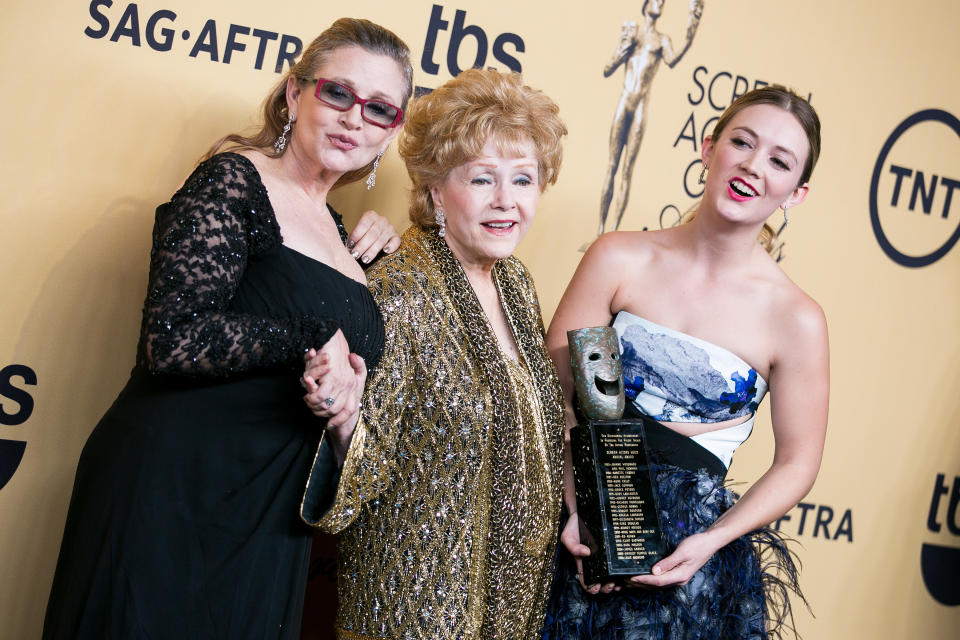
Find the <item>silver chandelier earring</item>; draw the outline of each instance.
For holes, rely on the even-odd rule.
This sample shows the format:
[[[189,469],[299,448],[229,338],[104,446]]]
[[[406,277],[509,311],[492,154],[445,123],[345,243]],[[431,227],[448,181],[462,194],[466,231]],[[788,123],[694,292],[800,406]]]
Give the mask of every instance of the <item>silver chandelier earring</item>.
[[[439,228],[438,233],[439,238],[445,238],[445,216],[444,211],[440,208],[435,208],[435,221]]]
[[[283,152],[287,145],[287,135],[290,131],[292,127],[292,124],[295,120],[292,114],[288,114],[288,121],[284,126],[282,132],[275,142],[274,147],[276,152],[279,153]]]
[[[781,229],[785,229],[789,222],[787,213],[788,207],[785,203],[782,207],[784,219],[783,226],[782,225]]]
[[[375,186],[376,180],[376,171],[379,165],[379,161],[383,153],[382,150],[375,158],[372,170],[368,177],[366,181],[366,186],[367,190],[371,189]]]
[[[707,169],[706,165],[704,165],[699,176],[698,181],[699,184],[704,184],[707,171]]]

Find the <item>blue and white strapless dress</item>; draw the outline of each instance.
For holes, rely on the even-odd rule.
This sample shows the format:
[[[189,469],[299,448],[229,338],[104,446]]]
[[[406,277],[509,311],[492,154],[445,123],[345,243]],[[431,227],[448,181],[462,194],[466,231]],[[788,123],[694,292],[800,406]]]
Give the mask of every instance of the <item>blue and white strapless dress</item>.
[[[767,390],[767,383],[749,364],[724,348],[623,311],[612,322],[621,342],[628,417],[646,418],[649,447],[655,473],[661,520],[670,551],[686,537],[706,529],[735,502],[737,495],[725,487],[725,476],[736,448],[750,435],[756,410]],[[589,595],[578,584],[574,561],[560,544],[556,575],[543,634],[544,640],[762,640],[790,628],[790,591],[801,598],[793,556],[778,533],[767,526],[739,538],[719,550],[685,585],[657,590],[626,589],[610,594]],[[716,423],[732,421],[732,425],[689,438],[663,426],[659,422],[693,422]]]

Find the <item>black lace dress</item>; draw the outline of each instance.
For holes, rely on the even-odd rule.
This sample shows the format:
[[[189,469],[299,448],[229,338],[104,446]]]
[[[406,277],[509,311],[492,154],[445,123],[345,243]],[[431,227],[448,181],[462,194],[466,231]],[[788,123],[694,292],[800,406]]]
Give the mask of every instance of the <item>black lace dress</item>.
[[[340,327],[352,349],[373,366],[382,352],[384,325],[367,288],[330,267],[285,247],[265,189],[254,166],[241,155],[224,153],[202,163],[170,201],[157,209],[149,281],[136,365],[125,388],[92,433],[81,455],[44,629],[44,638],[131,639],[298,638],[312,530],[298,519],[302,490],[316,454],[320,468],[335,469],[328,446],[316,450],[324,424],[306,409],[299,380],[304,349],[322,346]],[[332,212],[344,240],[346,236],[338,215]]]

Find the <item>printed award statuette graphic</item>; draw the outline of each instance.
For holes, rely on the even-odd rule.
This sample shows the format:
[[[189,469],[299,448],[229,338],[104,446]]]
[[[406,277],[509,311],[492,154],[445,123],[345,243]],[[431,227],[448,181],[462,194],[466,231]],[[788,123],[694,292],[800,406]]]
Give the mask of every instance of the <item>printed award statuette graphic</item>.
[[[607,582],[650,572],[653,565],[663,556],[665,547],[646,449],[646,437],[643,420],[621,419],[625,403],[618,337],[613,327],[595,327],[569,331],[567,335],[578,401],[586,422],[571,429],[570,435],[581,542],[590,548],[592,554],[583,560],[584,579],[587,584]]]
[[[651,87],[661,62],[672,68],[680,61],[691,46],[703,12],[703,0],[690,0],[685,39],[681,48],[675,51],[670,37],[658,31],[656,24],[662,12],[664,0],[646,0],[641,9],[642,23],[628,21],[623,23],[619,42],[613,56],[603,69],[604,77],[609,77],[622,65],[625,69],[623,90],[616,108],[610,132],[608,163],[601,195],[598,236],[605,232],[607,219],[613,199],[618,172],[620,173],[619,188],[614,206],[615,216],[612,230],[618,230],[629,199],[631,181],[646,126]]]

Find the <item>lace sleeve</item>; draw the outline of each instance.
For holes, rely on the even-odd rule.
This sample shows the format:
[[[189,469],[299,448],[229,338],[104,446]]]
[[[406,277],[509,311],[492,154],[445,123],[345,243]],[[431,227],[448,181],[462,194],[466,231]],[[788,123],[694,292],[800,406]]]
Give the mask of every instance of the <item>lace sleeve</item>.
[[[265,191],[249,160],[234,154],[221,154],[201,164],[169,203],[158,208],[154,228],[148,291],[144,307],[138,363],[153,372],[195,376],[223,376],[246,370],[276,366],[299,366],[304,349],[322,346],[338,328],[332,319],[308,315],[297,319],[276,319],[229,312],[228,308],[250,254],[280,243],[280,232]]]

